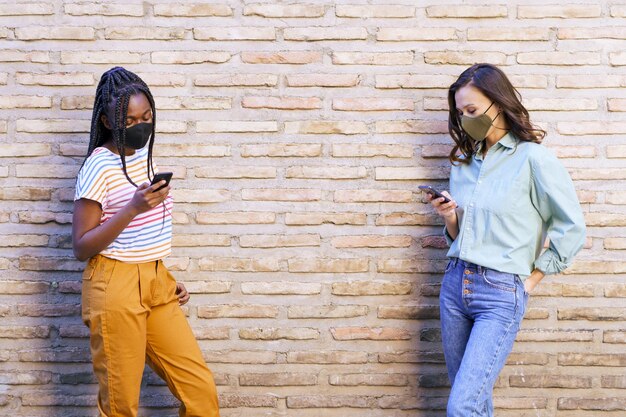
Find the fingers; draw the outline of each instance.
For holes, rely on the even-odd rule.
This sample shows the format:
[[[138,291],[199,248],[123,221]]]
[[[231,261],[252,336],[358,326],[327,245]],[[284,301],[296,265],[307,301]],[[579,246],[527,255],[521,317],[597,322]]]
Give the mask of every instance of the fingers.
[[[177,289],[176,292],[179,301],[179,305],[183,305],[187,303],[190,299],[190,295],[183,284],[181,283],[177,283],[176,286]]]

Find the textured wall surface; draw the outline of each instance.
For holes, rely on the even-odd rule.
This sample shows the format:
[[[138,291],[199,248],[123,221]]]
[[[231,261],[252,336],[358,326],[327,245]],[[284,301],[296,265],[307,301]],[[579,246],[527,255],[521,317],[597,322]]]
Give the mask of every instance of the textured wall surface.
[[[622,416],[626,414],[626,88],[626,3],[619,1],[463,1],[430,0],[270,2],[239,1],[147,2],[2,1],[0,14],[0,416],[95,416],[95,394],[86,329],[80,321],[80,263],[72,257],[70,229],[74,179],[86,151],[93,98],[99,75],[114,65],[122,65],[140,74],[152,88],[158,107],[156,163],[174,172],[175,230],[173,256],[166,262],[194,294],[186,310],[217,382],[224,416],[361,417],[442,416],[449,385],[441,353],[437,297],[446,251],[440,234],[441,223],[416,187],[423,182],[445,188],[449,174],[446,89],[464,68],[478,61],[500,65],[519,89],[534,121],[550,132],[544,144],[555,151],[573,176],[589,227],[586,245],[573,266],[563,275],[546,278],[534,292],[517,344],[495,388],[497,416]],[[146,370],[141,401],[143,416],[174,416],[176,402],[155,375]]]

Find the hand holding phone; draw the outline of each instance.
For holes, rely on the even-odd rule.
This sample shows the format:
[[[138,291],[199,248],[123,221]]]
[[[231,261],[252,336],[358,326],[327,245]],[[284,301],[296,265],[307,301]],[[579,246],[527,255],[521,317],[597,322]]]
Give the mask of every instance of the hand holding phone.
[[[151,186],[152,185],[159,183],[162,179],[166,181],[166,183],[155,190],[153,191],[155,192],[160,190],[168,185],[172,177],[173,173],[171,172],[162,172],[160,173],[156,173],[151,182]]]
[[[430,186],[426,185],[421,185],[417,187],[426,193],[430,194],[433,199],[436,198],[444,198],[443,203],[447,203],[451,201],[449,198],[444,195],[439,191]]]

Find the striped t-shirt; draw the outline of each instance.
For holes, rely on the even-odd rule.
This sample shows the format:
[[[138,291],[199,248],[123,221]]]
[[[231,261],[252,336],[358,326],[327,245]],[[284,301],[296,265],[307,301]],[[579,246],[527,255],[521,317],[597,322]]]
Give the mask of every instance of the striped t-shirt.
[[[168,256],[171,252],[171,238],[172,234],[171,215],[173,200],[170,194],[163,204],[158,205],[154,208],[135,217],[116,239],[105,249],[100,254],[107,257],[129,263],[140,263],[158,260]],[[102,210],[101,224],[108,220],[131,200],[136,190],[135,186],[130,183],[123,172],[120,156],[103,147],[97,147],[86,160],[78,175],[74,201],[84,198],[100,203]],[[147,173],[147,148],[143,148],[126,157],[127,172],[130,178],[138,185],[149,181]]]

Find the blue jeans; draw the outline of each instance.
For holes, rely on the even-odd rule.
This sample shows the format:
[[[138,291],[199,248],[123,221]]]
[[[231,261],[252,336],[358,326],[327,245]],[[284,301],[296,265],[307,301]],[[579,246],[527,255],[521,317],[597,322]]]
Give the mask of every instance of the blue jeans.
[[[442,283],[440,295],[440,306],[443,348],[449,378],[452,386],[447,408],[447,417],[493,417],[492,393],[494,384],[510,353],[526,308],[528,295],[524,290],[523,283],[517,275],[493,270],[458,259],[453,257],[448,264]]]

